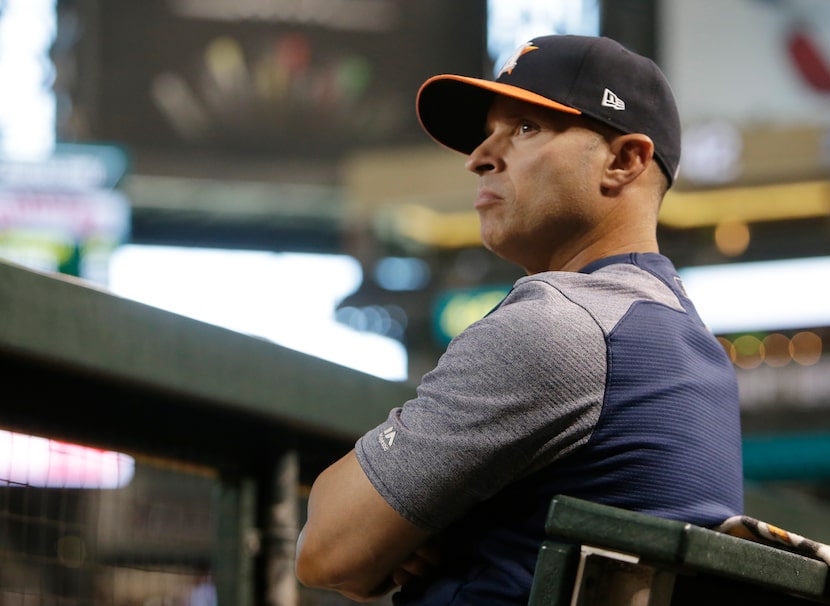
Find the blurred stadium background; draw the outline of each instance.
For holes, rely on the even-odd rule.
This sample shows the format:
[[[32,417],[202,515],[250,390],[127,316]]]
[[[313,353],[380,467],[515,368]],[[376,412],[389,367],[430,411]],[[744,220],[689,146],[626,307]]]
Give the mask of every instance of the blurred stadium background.
[[[684,148],[679,181],[664,204],[660,227],[663,250],[680,269],[688,290],[735,364],[741,388],[748,513],[819,540],[830,541],[830,113],[830,4],[823,0],[246,0],[1,0],[0,10],[0,200],[0,367],[6,380],[0,413],[0,604],[156,605],[343,604],[343,599],[298,588],[291,574],[291,551],[309,479],[412,391],[455,334],[488,311],[521,273],[482,249],[471,201],[474,183],[456,154],[436,147],[418,128],[413,99],[422,80],[439,71],[487,76],[517,44],[540,32],[605,34],[656,60],[672,82],[683,118]]]

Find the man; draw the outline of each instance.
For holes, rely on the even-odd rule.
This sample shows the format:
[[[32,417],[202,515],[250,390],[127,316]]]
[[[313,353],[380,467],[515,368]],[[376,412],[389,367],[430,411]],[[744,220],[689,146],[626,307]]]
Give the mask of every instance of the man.
[[[731,361],[697,316],[670,261],[659,254],[656,233],[658,211],[665,192],[675,179],[680,155],[680,125],[671,89],[654,63],[603,37],[547,36],[522,45],[494,82],[452,75],[431,77],[419,91],[418,112],[423,127],[439,143],[468,155],[465,167],[478,176],[477,208],[484,246],[527,271],[498,308],[455,338],[432,372],[424,376],[414,399],[391,411],[387,420],[361,438],[353,451],[323,472],[311,488],[307,523],[298,542],[297,575],[304,584],[332,589],[356,600],[369,601],[400,586],[395,604],[464,605],[526,604],[551,496],[564,494],[701,525],[714,525],[742,510],[742,479],[737,388]]]

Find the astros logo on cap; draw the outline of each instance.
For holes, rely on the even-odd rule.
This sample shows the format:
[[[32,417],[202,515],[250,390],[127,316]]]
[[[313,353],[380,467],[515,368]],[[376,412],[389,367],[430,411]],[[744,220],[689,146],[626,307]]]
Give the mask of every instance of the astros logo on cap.
[[[528,42],[517,49],[505,63],[499,72],[498,77],[501,77],[504,73],[511,74],[514,68],[515,68],[520,57],[527,53],[538,49],[538,47],[529,42]]]

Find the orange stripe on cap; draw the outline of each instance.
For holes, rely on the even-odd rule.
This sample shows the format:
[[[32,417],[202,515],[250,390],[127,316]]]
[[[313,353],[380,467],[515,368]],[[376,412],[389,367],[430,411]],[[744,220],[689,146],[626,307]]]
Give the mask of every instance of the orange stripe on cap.
[[[563,112],[576,115],[581,115],[582,111],[519,87],[492,81],[458,75],[447,74],[433,76],[423,83],[419,90],[418,95],[433,82],[444,80],[449,80],[464,83],[481,89]]]

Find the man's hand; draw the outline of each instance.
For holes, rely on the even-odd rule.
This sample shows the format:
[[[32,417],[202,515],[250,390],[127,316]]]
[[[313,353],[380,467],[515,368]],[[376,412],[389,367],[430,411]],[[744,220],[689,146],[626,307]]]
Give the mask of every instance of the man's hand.
[[[395,585],[402,586],[414,578],[427,576],[439,566],[441,561],[441,551],[438,538],[434,537],[426,543],[418,548],[393,572],[392,579]]]

